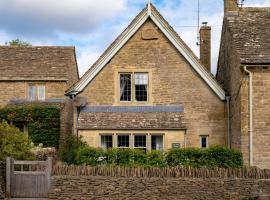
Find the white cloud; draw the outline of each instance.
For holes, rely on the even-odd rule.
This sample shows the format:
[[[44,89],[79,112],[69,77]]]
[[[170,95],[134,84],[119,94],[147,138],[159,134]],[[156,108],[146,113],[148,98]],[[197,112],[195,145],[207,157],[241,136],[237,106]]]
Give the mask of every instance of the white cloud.
[[[0,20],[1,28],[11,34],[15,32],[20,32],[27,36],[27,35],[36,36],[40,38],[41,36],[48,37],[59,32],[74,34],[82,34],[91,31],[105,20],[114,17],[125,8],[125,1],[123,0],[81,0],[6,0],[0,0]]]
[[[77,52],[77,58],[78,66],[80,66],[79,71],[80,76],[82,76],[92,65],[99,57],[101,54],[101,52],[97,52],[93,49],[91,48],[84,48],[80,49],[81,53],[79,55]]]

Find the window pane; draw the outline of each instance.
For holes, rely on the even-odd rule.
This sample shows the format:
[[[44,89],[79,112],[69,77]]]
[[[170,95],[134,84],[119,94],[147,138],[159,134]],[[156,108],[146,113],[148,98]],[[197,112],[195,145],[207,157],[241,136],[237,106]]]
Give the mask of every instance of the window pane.
[[[38,86],[38,99],[41,100],[45,100],[45,86]]]
[[[146,151],[146,136],[144,135],[135,135],[134,138],[134,148],[140,149],[144,151],[145,153]]]
[[[131,101],[131,74],[120,74],[120,101]]]
[[[201,139],[201,148],[207,148],[207,138],[208,140],[207,136],[202,136]]]
[[[104,136],[101,136],[101,147],[105,149],[108,149],[113,147],[113,139],[112,135],[108,135]]]
[[[135,97],[136,101],[147,101],[148,83],[148,74],[146,73],[135,73]]]
[[[29,86],[29,99],[32,100],[36,100],[36,86]]]
[[[118,147],[121,148],[125,147],[129,147],[129,136],[127,135],[118,135]]]
[[[163,136],[156,136],[152,135],[151,138],[151,148],[154,150],[158,150],[162,151],[163,149]]]

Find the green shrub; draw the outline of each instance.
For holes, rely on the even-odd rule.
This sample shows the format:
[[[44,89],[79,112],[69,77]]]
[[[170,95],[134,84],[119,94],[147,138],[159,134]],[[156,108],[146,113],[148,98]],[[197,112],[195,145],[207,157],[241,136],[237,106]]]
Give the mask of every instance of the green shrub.
[[[60,108],[54,106],[35,104],[33,105],[26,105],[22,106],[10,107],[0,109],[0,120],[5,120],[9,122],[13,122],[14,124],[19,123],[24,123],[28,125],[28,134],[32,141],[37,145],[42,143],[44,147],[58,147],[59,136],[60,130]]]
[[[5,121],[3,121],[0,125],[0,164],[4,163],[6,158],[7,157],[11,157],[17,159],[23,160],[28,159],[34,159],[35,157],[34,155],[30,153],[30,150],[33,146],[31,141],[26,134],[21,133],[18,128],[11,126]]]
[[[72,135],[68,137],[67,137],[64,145],[60,149],[58,154],[60,159],[68,164],[78,164],[77,158],[78,158],[77,156],[79,149],[86,146],[86,145],[83,141],[82,143],[81,137],[77,138],[77,137]]]
[[[82,164],[95,166],[98,165],[102,165],[105,161],[104,153],[103,149],[98,148],[100,149],[93,148],[86,146],[81,146],[78,150],[76,158],[77,162],[77,164]]]
[[[153,151],[147,152],[147,166],[152,167],[166,167],[167,165],[164,154],[163,152],[155,150],[151,150]]]
[[[238,151],[233,149],[229,149],[224,147],[212,147],[206,149],[192,148],[176,149],[172,149],[168,151],[166,159],[169,166],[174,166],[193,167],[197,168],[202,167],[212,168],[216,167],[223,168],[238,168],[243,166],[242,154]]]

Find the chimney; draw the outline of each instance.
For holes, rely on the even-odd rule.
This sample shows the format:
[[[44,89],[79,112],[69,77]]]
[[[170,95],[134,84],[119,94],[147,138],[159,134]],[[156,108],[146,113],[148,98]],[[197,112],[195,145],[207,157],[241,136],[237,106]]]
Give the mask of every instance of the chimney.
[[[209,26],[207,26],[207,22],[202,22],[203,26],[201,26],[200,31],[200,59],[202,63],[206,69],[206,70],[210,72],[211,70],[211,27]]]
[[[235,15],[237,16],[239,11],[238,2],[238,0],[224,0],[224,15],[227,16],[235,16]]]

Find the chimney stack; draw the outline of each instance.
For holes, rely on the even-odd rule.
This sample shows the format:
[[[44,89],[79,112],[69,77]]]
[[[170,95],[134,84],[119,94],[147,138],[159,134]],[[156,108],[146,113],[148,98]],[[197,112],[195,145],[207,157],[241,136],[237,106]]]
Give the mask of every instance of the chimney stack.
[[[211,72],[211,27],[209,26],[207,26],[207,22],[203,22],[203,26],[201,26],[200,31],[200,59],[202,63],[206,69],[207,71]]]
[[[238,15],[239,9],[238,4],[238,0],[224,0],[224,15],[227,16],[233,16]]]

